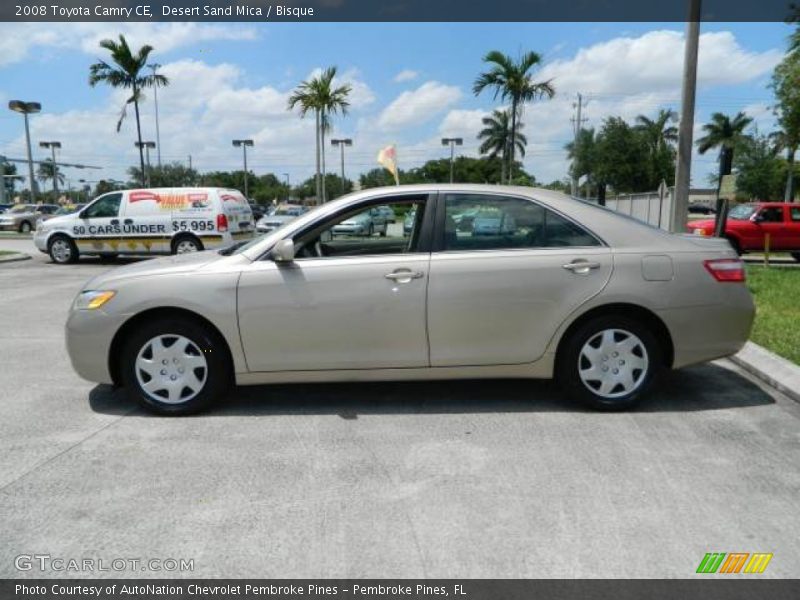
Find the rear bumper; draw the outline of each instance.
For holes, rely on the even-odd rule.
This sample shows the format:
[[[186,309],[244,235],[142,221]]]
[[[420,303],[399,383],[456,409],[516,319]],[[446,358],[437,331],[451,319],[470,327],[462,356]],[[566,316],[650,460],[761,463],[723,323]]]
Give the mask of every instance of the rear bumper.
[[[665,309],[657,312],[671,333],[674,349],[673,367],[677,368],[732,355],[738,352],[749,338],[755,314],[755,308],[752,297],[744,284],[724,284],[730,287],[723,303],[719,304]]]

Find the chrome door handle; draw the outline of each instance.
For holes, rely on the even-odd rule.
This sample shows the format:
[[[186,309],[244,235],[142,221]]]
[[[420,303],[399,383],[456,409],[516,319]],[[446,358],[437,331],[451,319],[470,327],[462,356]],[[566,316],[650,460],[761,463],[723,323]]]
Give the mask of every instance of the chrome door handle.
[[[573,262],[562,265],[562,268],[566,269],[578,274],[588,274],[590,270],[597,269],[601,266],[599,262],[592,262],[579,260]]]
[[[399,270],[384,275],[385,278],[399,282],[407,282],[413,279],[418,279],[423,277],[423,273],[418,271],[403,270]]]

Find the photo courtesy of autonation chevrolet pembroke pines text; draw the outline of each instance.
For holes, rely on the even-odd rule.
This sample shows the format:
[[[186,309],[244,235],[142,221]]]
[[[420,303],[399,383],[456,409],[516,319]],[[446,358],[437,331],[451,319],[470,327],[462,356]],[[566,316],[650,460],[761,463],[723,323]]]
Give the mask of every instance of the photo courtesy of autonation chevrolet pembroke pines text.
[[[800,8],[793,0],[564,0],[282,0],[11,0],[0,3],[0,600],[610,600],[779,600],[800,598]]]

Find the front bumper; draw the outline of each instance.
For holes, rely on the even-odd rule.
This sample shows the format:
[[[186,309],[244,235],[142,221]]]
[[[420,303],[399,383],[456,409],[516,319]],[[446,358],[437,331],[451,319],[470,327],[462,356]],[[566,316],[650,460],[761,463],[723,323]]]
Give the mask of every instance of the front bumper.
[[[124,322],[127,316],[110,315],[99,309],[97,310],[71,310],[66,325],[66,345],[68,354],[73,367],[80,377],[93,382],[109,384],[113,383],[109,367],[109,358],[111,342],[119,328]]]

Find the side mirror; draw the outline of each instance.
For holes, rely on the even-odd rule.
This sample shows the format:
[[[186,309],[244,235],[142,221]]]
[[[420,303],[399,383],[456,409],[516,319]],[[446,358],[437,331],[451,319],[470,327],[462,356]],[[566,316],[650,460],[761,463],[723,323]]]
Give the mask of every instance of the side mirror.
[[[751,217],[751,221],[755,223],[760,223],[764,221],[765,219],[763,215],[759,214],[756,214]]]
[[[285,239],[278,242],[274,247],[271,253],[273,260],[277,263],[292,263],[295,257],[295,249],[293,241],[290,239]]]

